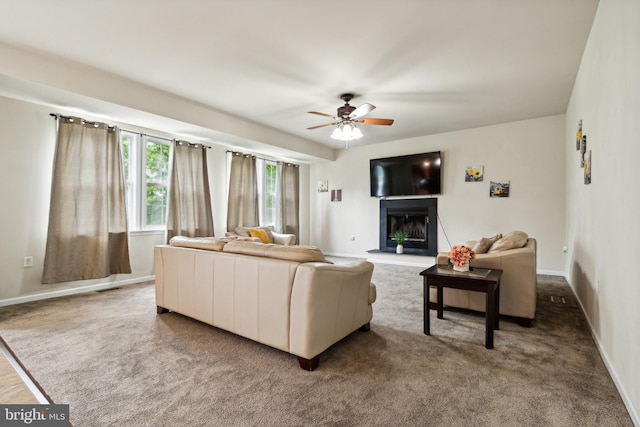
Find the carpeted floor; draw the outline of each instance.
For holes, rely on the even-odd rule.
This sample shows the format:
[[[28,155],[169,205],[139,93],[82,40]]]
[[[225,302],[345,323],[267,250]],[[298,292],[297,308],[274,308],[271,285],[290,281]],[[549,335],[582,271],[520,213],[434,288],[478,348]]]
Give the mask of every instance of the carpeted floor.
[[[563,278],[539,275],[538,310],[533,328],[524,328],[504,319],[495,335],[495,350],[484,348],[484,315],[460,311],[445,311],[445,320],[438,320],[432,311],[431,337],[422,333],[422,268],[376,264],[373,280],[379,291],[370,332],[356,332],[322,354],[319,368],[311,373],[300,369],[295,357],[173,313],[156,315],[153,284],[130,285],[119,289],[0,308],[0,334],[56,403],[70,403],[71,420],[75,426],[425,426],[634,426],[590,336],[585,320]],[[551,295],[565,297],[566,304],[551,302]]]

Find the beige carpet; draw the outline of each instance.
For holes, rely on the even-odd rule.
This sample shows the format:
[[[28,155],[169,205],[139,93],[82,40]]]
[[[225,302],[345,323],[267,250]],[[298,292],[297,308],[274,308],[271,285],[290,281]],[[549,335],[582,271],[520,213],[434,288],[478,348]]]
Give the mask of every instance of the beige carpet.
[[[114,290],[0,308],[0,334],[56,403],[70,403],[71,421],[77,426],[428,426],[633,426],[632,422],[597,351],[583,317],[564,279],[539,275],[539,305],[534,327],[529,329],[504,320],[495,335],[495,350],[484,349],[484,316],[473,313],[446,310],[444,320],[437,319],[432,311],[432,336],[422,334],[422,295],[421,268],[377,264],[373,276],[379,290],[370,333],[356,332],[324,353],[315,372],[300,370],[295,357],[173,313],[156,315],[152,284],[133,285]],[[567,304],[550,302],[552,294],[566,298]]]

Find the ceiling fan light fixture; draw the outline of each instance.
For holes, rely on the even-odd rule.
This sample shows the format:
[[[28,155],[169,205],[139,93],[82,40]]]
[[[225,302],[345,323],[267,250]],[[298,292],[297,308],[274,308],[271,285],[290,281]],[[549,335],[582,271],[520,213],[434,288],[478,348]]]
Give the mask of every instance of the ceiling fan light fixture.
[[[363,135],[359,128],[355,127],[355,125],[353,126],[352,135],[352,139],[358,139],[362,137],[363,137]]]
[[[341,123],[336,127],[331,135],[331,138],[343,141],[350,141],[356,139],[362,138],[363,136],[362,132],[352,123]]]
[[[342,130],[340,126],[339,126],[335,128],[331,135],[331,138],[334,139],[338,140],[342,140]]]

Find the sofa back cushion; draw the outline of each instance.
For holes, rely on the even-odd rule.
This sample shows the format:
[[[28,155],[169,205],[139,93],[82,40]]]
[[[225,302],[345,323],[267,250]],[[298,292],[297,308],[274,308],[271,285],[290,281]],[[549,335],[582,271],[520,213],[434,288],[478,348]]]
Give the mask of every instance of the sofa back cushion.
[[[169,243],[171,246],[182,247],[215,251],[222,251],[224,246],[230,241],[234,239],[230,238],[202,237],[194,237],[176,236],[171,239]]]
[[[331,263],[331,261],[327,260],[321,250],[312,246],[287,246],[272,244],[264,244],[255,242],[241,241],[236,240],[225,245],[223,251],[226,252],[264,257],[268,258],[279,259],[303,263],[306,262],[318,262]]]

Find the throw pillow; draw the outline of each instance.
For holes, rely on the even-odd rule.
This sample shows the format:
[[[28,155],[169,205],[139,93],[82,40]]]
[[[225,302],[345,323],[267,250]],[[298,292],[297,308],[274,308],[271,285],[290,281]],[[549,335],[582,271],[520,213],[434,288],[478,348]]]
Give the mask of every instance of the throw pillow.
[[[478,254],[488,253],[487,252],[494,242],[502,238],[502,234],[497,233],[495,236],[489,237],[484,237],[473,246],[473,250]]]
[[[253,228],[249,229],[251,237],[255,237],[259,238],[262,243],[266,244],[270,243],[269,238],[269,237],[266,231],[262,229]]]
[[[236,227],[235,230],[234,230],[237,235],[245,237],[251,237],[250,233],[250,229],[247,227]]]
[[[504,235],[503,237],[492,244],[488,251],[489,253],[494,252],[505,251],[505,250],[521,248],[525,246],[528,240],[528,236],[525,232],[519,231],[514,231]]]
[[[263,230],[266,232],[268,237],[269,243],[274,243],[274,240],[272,230],[270,227],[266,226],[263,226],[259,227],[253,227],[255,228]]]

